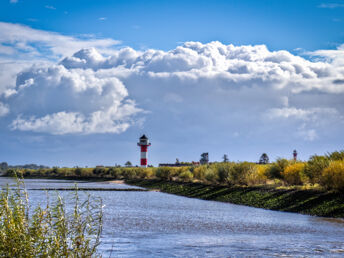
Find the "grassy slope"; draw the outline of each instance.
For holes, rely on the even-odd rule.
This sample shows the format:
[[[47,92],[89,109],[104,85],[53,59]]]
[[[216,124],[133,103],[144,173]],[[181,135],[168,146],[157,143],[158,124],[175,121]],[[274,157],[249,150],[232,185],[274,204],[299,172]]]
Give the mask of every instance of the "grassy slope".
[[[184,183],[156,180],[141,180],[127,180],[126,183],[151,189],[158,189],[163,192],[189,197],[210,200],[226,202],[274,210],[293,212],[318,216],[331,217],[339,217],[344,218],[344,193],[328,192],[314,190],[280,189],[265,187],[239,187],[235,186],[231,187],[221,186],[207,185],[195,183]]]

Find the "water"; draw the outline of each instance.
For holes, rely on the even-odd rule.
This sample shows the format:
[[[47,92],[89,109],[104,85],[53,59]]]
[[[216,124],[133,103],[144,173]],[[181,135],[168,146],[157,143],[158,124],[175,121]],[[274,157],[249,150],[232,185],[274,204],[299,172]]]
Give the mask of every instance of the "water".
[[[318,257],[344,257],[344,220],[320,218],[297,214],[272,211],[231,204],[187,198],[156,192],[145,192],[87,191],[93,196],[101,197],[105,205],[104,212],[104,227],[100,249],[104,257],[229,257],[257,256],[264,257]],[[25,180],[27,189],[73,187],[74,183],[70,181],[58,180],[31,180]],[[100,182],[89,183],[85,182],[78,182],[79,188],[130,188],[130,186]],[[33,203],[44,202],[45,195],[41,191],[29,190],[30,199]],[[0,178],[1,187],[11,179]]]

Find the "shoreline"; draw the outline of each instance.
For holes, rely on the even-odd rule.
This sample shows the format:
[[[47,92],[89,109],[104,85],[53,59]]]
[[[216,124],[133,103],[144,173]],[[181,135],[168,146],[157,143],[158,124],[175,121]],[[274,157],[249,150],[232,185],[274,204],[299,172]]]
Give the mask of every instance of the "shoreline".
[[[189,183],[170,181],[138,179],[132,179],[130,180],[124,180],[126,184],[143,187],[152,190],[157,190],[162,192],[191,198],[195,198],[205,200],[217,201],[253,207],[279,211],[298,213],[313,216],[344,219],[344,193],[330,191],[290,189],[278,189],[274,187],[260,186],[233,186],[207,185],[199,183]]]
[[[125,179],[123,180],[111,178],[64,176],[53,177],[51,176],[31,176],[24,179],[44,179],[69,180],[112,183],[125,184],[142,187],[150,191],[162,192],[191,198],[195,198],[204,200],[217,201],[271,210],[290,212],[320,217],[337,218],[344,219],[344,193],[342,192],[320,190],[318,189],[299,189],[295,188],[287,189],[280,189],[273,186],[232,186],[216,185],[187,182],[169,181],[157,179]]]

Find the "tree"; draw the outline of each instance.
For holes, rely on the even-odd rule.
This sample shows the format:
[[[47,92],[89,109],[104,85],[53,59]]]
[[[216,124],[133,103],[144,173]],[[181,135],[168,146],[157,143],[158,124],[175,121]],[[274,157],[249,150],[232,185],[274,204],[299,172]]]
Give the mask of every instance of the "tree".
[[[128,160],[125,164],[126,167],[131,167],[132,165],[133,164],[129,161]]]
[[[206,164],[208,164],[209,160],[209,154],[207,153],[202,153],[201,156],[200,163],[201,165]]]
[[[269,158],[267,154],[265,153],[263,153],[260,158],[259,160],[259,164],[268,164],[269,162]]]
[[[229,161],[228,156],[227,154],[224,154],[223,158],[223,162],[228,162]]]

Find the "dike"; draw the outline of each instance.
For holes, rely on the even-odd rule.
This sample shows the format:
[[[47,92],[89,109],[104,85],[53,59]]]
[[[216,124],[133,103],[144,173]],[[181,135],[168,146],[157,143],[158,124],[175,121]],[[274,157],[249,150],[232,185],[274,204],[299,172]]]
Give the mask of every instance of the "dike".
[[[153,190],[158,190],[162,192],[193,198],[207,200],[218,201],[272,210],[300,213],[315,216],[339,218],[344,218],[344,193],[329,191],[313,190],[301,190],[296,188],[290,189],[278,189],[273,187],[263,186],[255,186],[251,187],[239,186],[231,186],[207,185],[199,183],[189,183],[169,181],[138,179],[125,180],[126,184],[138,186]]]

